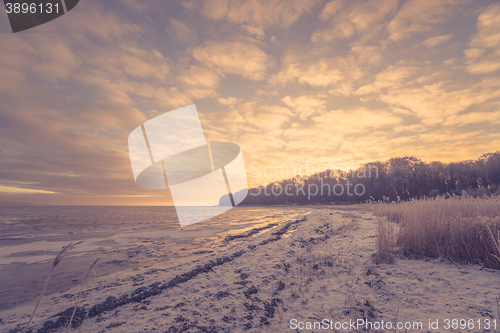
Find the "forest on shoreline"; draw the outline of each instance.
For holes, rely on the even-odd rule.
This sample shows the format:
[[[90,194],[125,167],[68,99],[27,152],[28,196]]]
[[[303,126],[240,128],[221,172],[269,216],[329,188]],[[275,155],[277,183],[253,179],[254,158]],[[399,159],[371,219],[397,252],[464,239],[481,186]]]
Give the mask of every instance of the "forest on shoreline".
[[[383,162],[378,161],[365,164],[354,170],[345,171],[339,170],[327,170],[310,175],[298,175],[292,178],[285,179],[249,189],[249,193],[240,205],[312,204],[325,204],[360,203],[372,201],[394,201],[407,200],[413,198],[432,197],[442,195],[461,195],[465,193],[472,196],[495,195],[500,194],[500,151],[487,153],[475,160],[468,160],[450,163],[434,162],[427,163],[415,157],[395,157]],[[230,198],[222,197],[220,201],[221,206]],[[233,196],[237,197],[242,194],[236,192]]]

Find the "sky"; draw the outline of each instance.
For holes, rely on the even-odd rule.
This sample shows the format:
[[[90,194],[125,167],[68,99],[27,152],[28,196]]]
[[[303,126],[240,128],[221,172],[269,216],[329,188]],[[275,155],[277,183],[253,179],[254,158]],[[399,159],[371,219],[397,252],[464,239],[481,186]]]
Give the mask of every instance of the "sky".
[[[104,1],[82,0],[73,10],[53,21],[13,35],[6,13],[0,12],[0,200],[55,205],[171,205],[169,191],[140,189],[134,182],[127,144],[128,135],[144,122],[166,112],[192,104],[196,105],[207,142],[233,142],[240,146],[245,162],[249,187],[295,176],[294,172],[308,174],[325,169],[350,169],[367,162],[399,156],[413,156],[423,160],[448,162],[479,158],[483,153],[498,151],[500,143],[500,3],[487,0],[462,0],[408,1],[388,0],[333,1],[266,0]]]

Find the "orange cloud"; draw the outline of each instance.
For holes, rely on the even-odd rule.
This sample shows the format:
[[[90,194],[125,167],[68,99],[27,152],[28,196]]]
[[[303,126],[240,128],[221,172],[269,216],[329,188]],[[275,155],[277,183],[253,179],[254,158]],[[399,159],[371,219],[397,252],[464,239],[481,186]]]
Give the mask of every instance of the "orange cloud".
[[[314,32],[311,37],[312,42],[329,42],[336,39],[345,39],[350,38],[356,33],[361,35],[366,33],[377,25],[384,23],[387,17],[396,11],[398,2],[397,0],[378,0],[352,1],[336,0],[328,3],[323,9],[319,16],[322,21],[329,21],[331,27]]]
[[[453,35],[451,34],[447,34],[449,35],[443,35],[431,37],[422,42],[423,45],[430,49],[431,49],[451,39]]]
[[[473,48],[463,51],[468,59],[468,71],[473,74],[480,74],[493,73],[500,69],[500,28],[498,23],[500,19],[500,4],[496,3],[487,7],[478,17],[477,23],[478,33],[471,37],[470,46]]]
[[[390,23],[388,27],[390,33],[389,40],[394,41],[398,41],[413,34],[429,32],[434,30],[436,26],[443,22],[446,18],[456,13],[454,9],[458,6],[467,2],[464,0],[444,0],[428,1],[410,0],[405,2],[394,18]]]
[[[247,24],[255,26],[266,27],[277,25],[286,29],[296,22],[302,14],[309,11],[319,0],[312,0],[307,1],[299,0],[254,0],[238,2],[223,0],[206,0],[203,4],[202,14],[206,16],[215,19],[220,19],[225,18],[232,22],[240,24]]]
[[[251,44],[247,44],[240,42],[210,42],[202,47],[198,47],[193,50],[193,56],[199,62],[213,69],[226,74],[235,74],[253,80],[263,80],[267,74],[267,70],[270,60],[267,54],[256,46]]]

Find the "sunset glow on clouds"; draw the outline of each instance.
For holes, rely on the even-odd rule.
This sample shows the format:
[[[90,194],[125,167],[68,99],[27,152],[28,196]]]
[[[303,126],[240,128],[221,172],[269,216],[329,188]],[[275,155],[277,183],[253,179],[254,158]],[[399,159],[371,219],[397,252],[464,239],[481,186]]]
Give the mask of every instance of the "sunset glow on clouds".
[[[395,0],[327,1],[250,0],[246,1],[207,0],[203,1],[127,1],[116,2],[82,1],[69,13],[51,22],[23,32],[11,34],[6,13],[0,16],[0,201],[21,201],[48,204],[166,204],[170,202],[165,192],[139,189],[134,183],[128,155],[127,136],[137,126],[157,115],[195,102],[208,141],[229,141],[240,145],[246,162],[249,181],[254,185],[267,183],[275,179],[258,177],[250,165],[258,161],[260,171],[265,167],[309,165],[348,169],[366,162],[410,155],[429,161],[437,160],[445,162],[477,158],[483,153],[499,150],[500,143],[500,4],[493,1],[442,0],[438,1]]]

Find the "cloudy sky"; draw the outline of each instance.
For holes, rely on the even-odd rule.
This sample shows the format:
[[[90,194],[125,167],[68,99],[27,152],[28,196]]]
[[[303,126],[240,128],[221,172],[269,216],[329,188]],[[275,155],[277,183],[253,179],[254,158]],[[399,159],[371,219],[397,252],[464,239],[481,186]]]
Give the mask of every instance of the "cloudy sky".
[[[487,0],[442,0],[428,1],[368,0],[354,1],[272,0],[102,1],[82,0],[72,11],[56,20],[32,29],[12,34],[5,11],[0,16],[0,201],[22,201],[43,204],[164,204],[169,202],[168,192],[140,189],[135,185],[128,154],[127,137],[134,128],[157,115],[190,104],[196,103],[207,141],[230,141],[240,145],[246,163],[249,182],[254,185],[272,181],[256,171],[303,166],[304,173],[323,168],[350,168],[371,161],[409,155],[428,161],[438,160],[445,162],[477,158],[483,153],[499,150],[500,144],[500,4]]]

